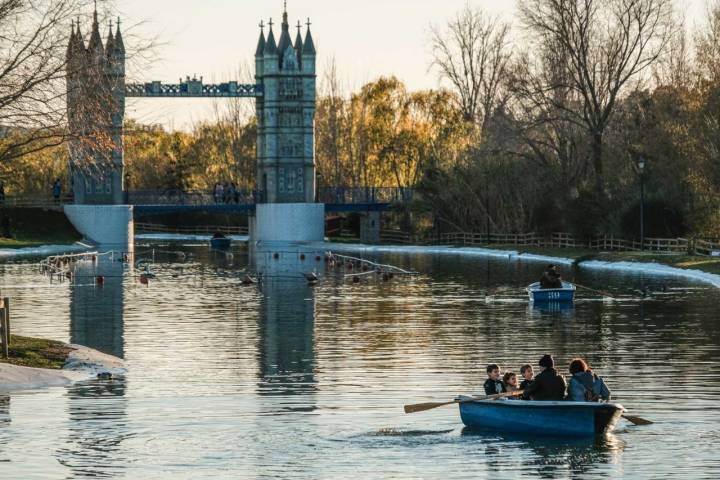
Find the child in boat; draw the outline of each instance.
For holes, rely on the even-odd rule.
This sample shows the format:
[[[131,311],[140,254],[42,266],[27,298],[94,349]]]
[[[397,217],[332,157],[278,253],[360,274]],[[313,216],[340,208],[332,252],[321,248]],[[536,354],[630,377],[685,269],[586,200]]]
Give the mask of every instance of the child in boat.
[[[516,373],[508,371],[504,374],[503,379],[503,385],[506,392],[514,392],[519,390]]]
[[[574,401],[581,401],[598,402],[601,400],[609,401],[611,395],[610,391],[601,377],[597,376],[588,366],[586,362],[579,358],[572,360],[569,366],[569,370],[572,376],[569,383],[567,400]]]
[[[525,364],[520,368],[520,372],[523,379],[519,387],[520,390],[523,390],[529,386],[533,382],[534,374],[533,367],[529,364]]]
[[[563,400],[566,396],[566,380],[557,371],[554,367],[554,360],[551,355],[547,354],[540,359],[538,365],[542,371],[534,378],[533,382],[524,389],[523,397],[543,401],[558,401]]]
[[[496,364],[491,364],[487,366],[488,379],[485,381],[484,385],[485,395],[493,395],[505,392],[504,388],[503,383],[500,378],[500,367]]]

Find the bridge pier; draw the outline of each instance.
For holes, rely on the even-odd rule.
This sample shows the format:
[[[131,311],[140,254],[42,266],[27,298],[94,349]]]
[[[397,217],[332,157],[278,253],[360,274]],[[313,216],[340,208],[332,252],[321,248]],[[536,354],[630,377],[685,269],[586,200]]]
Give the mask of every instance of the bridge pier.
[[[325,205],[317,203],[269,203],[256,205],[256,215],[250,219],[250,242],[320,242],[324,240],[324,225]]]
[[[372,244],[380,242],[381,219],[380,217],[381,213],[378,211],[370,211],[361,215],[360,222],[360,242],[365,243]]]
[[[63,211],[75,228],[86,238],[98,244],[123,252],[132,252],[134,243],[133,207],[129,205],[65,205]]]

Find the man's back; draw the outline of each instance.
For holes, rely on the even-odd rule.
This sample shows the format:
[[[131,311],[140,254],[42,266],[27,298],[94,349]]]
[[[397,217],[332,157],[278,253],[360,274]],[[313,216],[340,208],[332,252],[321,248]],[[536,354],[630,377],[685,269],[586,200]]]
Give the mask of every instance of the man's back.
[[[533,400],[556,401],[563,400],[565,396],[566,386],[565,380],[553,367],[547,368],[537,375],[531,385],[525,390],[525,394],[530,396]]]

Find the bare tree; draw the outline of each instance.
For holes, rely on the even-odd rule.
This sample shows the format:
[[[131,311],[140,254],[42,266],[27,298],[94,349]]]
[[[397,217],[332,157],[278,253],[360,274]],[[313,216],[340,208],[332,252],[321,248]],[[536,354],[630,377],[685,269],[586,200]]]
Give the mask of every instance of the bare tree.
[[[603,189],[603,137],[619,99],[625,88],[660,57],[673,33],[672,8],[671,0],[526,0],[518,3],[521,17],[536,46],[556,45],[564,55],[560,58],[568,75],[555,78],[555,83],[542,83],[536,92],[543,94],[548,102],[568,113],[570,119],[587,130],[591,140],[591,160],[598,189]],[[557,89],[571,90],[580,96],[582,103],[578,109],[553,99]]]
[[[235,167],[235,176],[240,184],[250,187],[254,184],[256,161],[254,154],[249,156],[246,148],[248,132],[248,128],[255,114],[254,109],[254,103],[244,98],[231,98],[213,101],[213,114],[215,123],[222,127],[221,131],[229,137],[227,140],[229,144],[230,162]],[[232,79],[244,84],[255,83],[250,65],[246,62],[238,66]],[[199,124],[193,129],[198,130]]]
[[[511,56],[511,49],[509,44],[510,26],[496,18],[487,16],[480,8],[472,8],[469,4],[450,21],[443,31],[433,26],[431,43],[434,57],[432,64],[439,72],[440,76],[451,83],[458,96],[466,120],[473,122],[483,131],[488,119],[492,117],[496,109],[504,104],[507,99],[503,84]]]
[[[0,161],[6,161],[41,149],[60,144],[64,141],[65,105],[65,53],[71,20],[90,0],[0,0],[0,120],[3,130],[3,138],[0,144]]]
[[[342,168],[341,155],[341,141],[344,110],[346,104],[339,80],[335,58],[333,56],[326,65],[319,89],[318,112],[316,119],[316,127],[318,131],[316,152],[319,170],[327,184],[335,186],[343,186],[347,181]]]
[[[697,32],[695,37],[697,61],[701,76],[711,83],[717,84],[720,80],[720,0],[713,0],[708,7],[708,16],[707,23],[701,30]]]
[[[688,88],[692,86],[694,79],[693,64],[691,58],[691,45],[688,41],[688,33],[686,27],[685,17],[677,19],[673,34],[669,41],[666,49],[664,53],[653,67],[653,74],[656,86],[670,86],[680,88]]]

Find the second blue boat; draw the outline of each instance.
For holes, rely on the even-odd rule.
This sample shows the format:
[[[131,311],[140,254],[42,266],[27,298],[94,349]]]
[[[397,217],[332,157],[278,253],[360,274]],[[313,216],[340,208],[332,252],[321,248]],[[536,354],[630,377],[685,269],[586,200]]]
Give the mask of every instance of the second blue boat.
[[[571,283],[562,281],[562,288],[541,288],[539,282],[533,283],[526,288],[531,302],[573,302],[576,289],[575,285]]]

